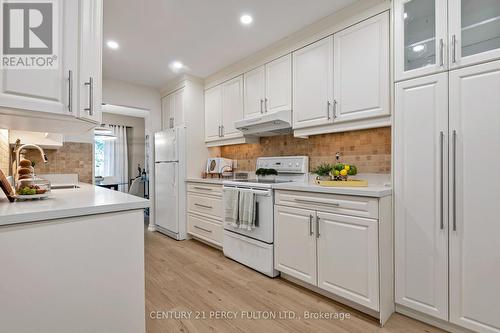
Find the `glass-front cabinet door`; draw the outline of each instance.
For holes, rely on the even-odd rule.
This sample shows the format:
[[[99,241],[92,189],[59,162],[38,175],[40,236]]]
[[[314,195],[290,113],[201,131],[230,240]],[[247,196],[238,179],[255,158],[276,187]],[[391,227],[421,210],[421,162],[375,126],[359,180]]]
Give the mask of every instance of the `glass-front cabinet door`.
[[[447,69],[447,0],[396,0],[394,4],[395,16],[395,51],[396,81],[398,81],[439,72]]]
[[[492,60],[500,58],[500,0],[449,0],[449,31],[450,51],[449,59],[451,68],[459,67]]]

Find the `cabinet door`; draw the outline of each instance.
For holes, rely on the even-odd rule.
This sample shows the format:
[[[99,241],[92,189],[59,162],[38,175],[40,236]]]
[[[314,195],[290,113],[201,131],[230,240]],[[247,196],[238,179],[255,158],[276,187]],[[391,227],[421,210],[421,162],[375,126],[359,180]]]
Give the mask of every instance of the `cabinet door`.
[[[171,116],[172,112],[171,107],[171,95],[168,95],[162,98],[162,129],[165,129],[172,128],[174,124],[173,123],[173,117]]]
[[[101,123],[102,119],[102,113],[101,109],[102,103],[102,38],[103,3],[102,0],[82,0],[80,3],[80,60],[79,93],[79,103],[78,118],[85,119],[97,123]]]
[[[306,210],[280,206],[275,206],[274,212],[275,230],[274,240],[275,254],[275,269],[313,285],[317,285],[316,246],[315,228],[314,223],[316,215],[315,211]]]
[[[328,124],[332,122],[331,109],[331,104],[333,97],[333,37],[327,37],[293,53],[293,128],[296,129]]]
[[[447,0],[395,0],[394,6],[395,14],[394,44],[395,54],[395,73],[396,81],[422,76],[446,70],[448,68],[447,59],[447,50],[448,46],[447,37]]]
[[[250,119],[256,117],[264,113],[265,85],[265,68],[266,67],[262,66],[255,69],[244,74],[244,119]]]
[[[222,135],[224,139],[238,138],[243,136],[241,132],[234,126],[235,121],[243,119],[243,76],[239,76],[222,84]]]
[[[57,36],[58,42],[53,45],[58,48],[54,52],[58,57],[58,67],[54,69],[0,69],[0,107],[12,108],[61,114],[77,114],[78,96],[78,40],[79,4],[78,0],[68,0],[66,1],[59,1],[53,22],[57,27]],[[4,18],[3,3],[0,9],[0,15]],[[4,34],[0,25],[0,35]],[[70,82],[70,75],[73,80]]]
[[[265,113],[271,113],[281,111],[291,110],[292,99],[291,95],[292,91],[292,69],[291,54],[288,54],[265,65],[266,79]]]
[[[384,13],[342,31],[334,35],[334,122],[349,121],[389,115],[389,35],[389,13]]]
[[[173,93],[172,96],[172,106],[174,122],[174,126],[183,126],[184,124],[184,89],[179,89],[179,90]]]
[[[374,220],[326,213],[316,212],[319,220],[317,246],[318,287],[377,311],[379,310],[378,248],[378,221]]]
[[[444,320],[448,319],[448,216],[447,212],[448,120],[448,81],[447,72],[397,83],[395,90],[394,169],[395,225],[395,298],[397,303],[418,311]]]
[[[220,131],[222,111],[222,86],[218,85],[205,91],[205,138],[206,142],[218,140],[220,139]]]
[[[500,58],[500,1],[496,0],[455,0],[449,2],[449,26],[451,51],[450,54],[450,63],[453,68],[496,59]]]
[[[499,285],[500,269],[500,207],[499,203],[500,193],[500,133],[499,129],[500,119],[500,60],[450,72],[450,192],[450,321],[476,332],[500,332],[500,289]],[[481,168],[490,172],[481,173]]]

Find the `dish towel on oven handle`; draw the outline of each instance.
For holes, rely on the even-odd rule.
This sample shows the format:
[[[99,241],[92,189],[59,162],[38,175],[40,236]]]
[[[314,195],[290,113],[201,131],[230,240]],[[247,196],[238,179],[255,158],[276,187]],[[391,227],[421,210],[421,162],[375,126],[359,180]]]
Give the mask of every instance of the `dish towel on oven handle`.
[[[224,212],[225,222],[233,226],[234,227],[238,227],[239,213],[239,190],[235,188],[224,188]]]
[[[256,216],[256,196],[254,192],[250,190],[240,189],[239,202],[239,216],[238,227],[241,229],[245,229],[250,231],[255,228]]]

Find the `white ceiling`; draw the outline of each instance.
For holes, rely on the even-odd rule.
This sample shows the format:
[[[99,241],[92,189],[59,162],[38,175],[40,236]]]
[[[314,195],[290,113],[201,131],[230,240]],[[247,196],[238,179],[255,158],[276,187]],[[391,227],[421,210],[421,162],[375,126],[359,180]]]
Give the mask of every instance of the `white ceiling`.
[[[356,1],[355,0],[156,0],[104,0],[104,47],[103,65],[104,77],[158,87],[162,86],[177,75],[168,66],[174,59],[183,62],[188,68],[186,73],[204,78],[225,67],[250,55],[255,52]],[[244,13],[252,14],[254,21],[250,26],[242,26],[238,18]],[[120,45],[119,50],[110,50],[105,44],[109,39],[116,40]]]

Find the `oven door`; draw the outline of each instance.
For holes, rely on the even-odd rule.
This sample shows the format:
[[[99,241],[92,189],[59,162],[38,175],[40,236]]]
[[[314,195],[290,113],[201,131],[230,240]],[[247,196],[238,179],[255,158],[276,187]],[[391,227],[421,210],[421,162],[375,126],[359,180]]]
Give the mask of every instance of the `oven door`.
[[[256,227],[250,231],[248,230],[235,227],[230,223],[224,220],[224,229],[229,231],[271,244],[273,243],[273,236],[274,220],[273,207],[274,201],[272,189],[256,189],[238,186],[237,188],[243,191],[250,191],[256,195],[256,202],[257,200],[256,209],[257,213],[256,220]],[[227,189],[227,186],[223,187]],[[226,200],[224,200],[225,205]]]

